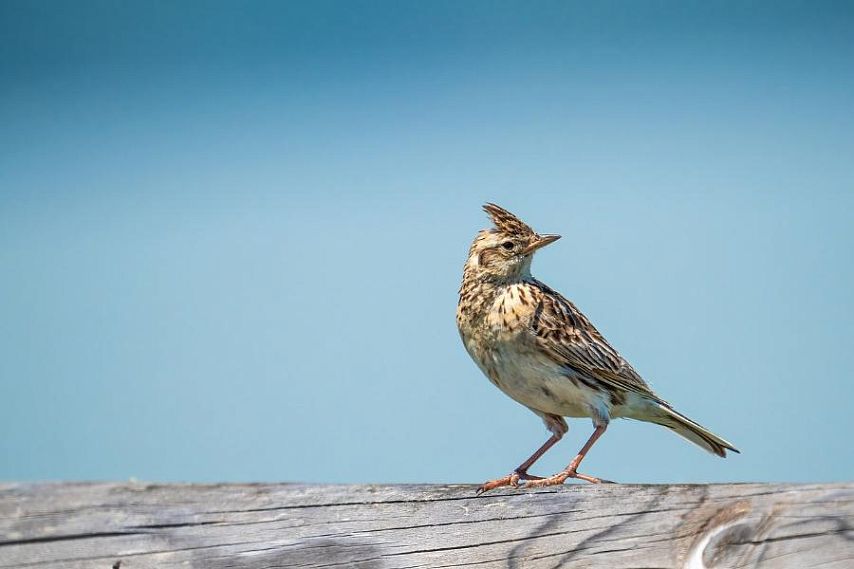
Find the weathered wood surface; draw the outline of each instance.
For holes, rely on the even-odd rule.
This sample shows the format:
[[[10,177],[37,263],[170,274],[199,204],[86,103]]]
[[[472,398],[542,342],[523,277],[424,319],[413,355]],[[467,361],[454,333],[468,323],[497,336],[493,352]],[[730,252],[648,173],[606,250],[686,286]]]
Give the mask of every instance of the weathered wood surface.
[[[854,568],[854,484],[804,485],[572,485],[538,491],[502,491],[475,498],[473,486],[415,486],[228,485],[93,484],[0,484],[0,567],[133,569],[183,567],[213,569],[238,568],[424,568],[477,567],[481,569],[583,567],[622,568],[733,568],[737,567]]]

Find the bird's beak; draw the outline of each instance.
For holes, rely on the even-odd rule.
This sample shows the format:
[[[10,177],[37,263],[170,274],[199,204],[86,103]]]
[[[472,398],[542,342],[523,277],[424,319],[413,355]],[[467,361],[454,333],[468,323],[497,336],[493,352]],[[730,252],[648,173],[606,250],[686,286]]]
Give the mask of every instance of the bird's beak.
[[[562,237],[560,235],[550,234],[544,235],[538,235],[536,240],[529,245],[524,251],[523,254],[529,254],[547,245],[556,241]]]

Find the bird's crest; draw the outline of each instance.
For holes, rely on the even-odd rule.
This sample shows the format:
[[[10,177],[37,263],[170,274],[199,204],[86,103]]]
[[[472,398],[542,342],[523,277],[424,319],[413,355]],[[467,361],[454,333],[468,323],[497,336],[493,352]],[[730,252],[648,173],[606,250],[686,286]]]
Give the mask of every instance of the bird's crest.
[[[493,203],[488,203],[483,206],[484,211],[487,213],[497,229],[501,232],[506,234],[518,236],[532,235],[536,233],[526,224],[513,214],[505,209]]]

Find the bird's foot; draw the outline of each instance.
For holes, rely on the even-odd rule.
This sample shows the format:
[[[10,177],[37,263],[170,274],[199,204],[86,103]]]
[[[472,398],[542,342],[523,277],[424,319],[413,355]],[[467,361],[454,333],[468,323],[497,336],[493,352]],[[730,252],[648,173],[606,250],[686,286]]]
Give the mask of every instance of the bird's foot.
[[[511,486],[515,488],[521,487],[519,483],[521,479],[526,482],[526,485],[532,482],[541,480],[544,478],[537,476],[528,474],[526,471],[518,471],[518,470],[504,477],[483,483],[477,490],[476,493],[478,496],[484,493],[494,489],[506,486]]]
[[[574,478],[597,484],[608,482],[598,478],[576,472],[575,470],[566,470],[549,477],[525,482],[525,487],[543,487],[561,485],[569,478]]]

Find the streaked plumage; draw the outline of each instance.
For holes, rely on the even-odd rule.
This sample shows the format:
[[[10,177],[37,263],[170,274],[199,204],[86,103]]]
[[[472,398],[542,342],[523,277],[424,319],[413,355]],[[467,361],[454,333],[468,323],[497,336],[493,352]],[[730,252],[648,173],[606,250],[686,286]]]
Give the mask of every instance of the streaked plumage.
[[[539,235],[513,214],[492,203],[483,207],[496,227],[478,233],[470,249],[464,272],[457,312],[457,324],[466,349],[487,377],[510,397],[528,407],[543,419],[553,436],[532,457],[508,476],[485,484],[482,491],[505,485],[516,485],[521,478],[533,485],[560,484],[569,476],[596,482],[600,480],[574,471],[596,439],[603,433],[611,418],[626,417],[663,425],[718,456],[726,456],[726,449],[737,451],[732,445],[676,411],[655,393],[632,367],[605,339],[587,318],[569,300],[531,276],[530,267],[533,253],[559,236]],[[591,417],[597,430],[576,458],[562,473],[546,479],[538,479],[527,474],[527,469],[567,431],[564,417]]]

